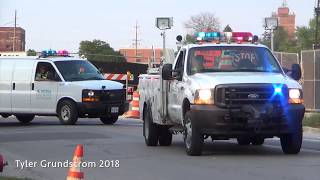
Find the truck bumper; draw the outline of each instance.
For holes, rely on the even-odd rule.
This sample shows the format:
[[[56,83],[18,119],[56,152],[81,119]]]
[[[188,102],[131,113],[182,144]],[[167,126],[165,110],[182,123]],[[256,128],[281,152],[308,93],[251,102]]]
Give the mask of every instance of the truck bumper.
[[[202,133],[210,135],[225,135],[230,137],[234,137],[240,135],[248,135],[257,134],[271,137],[292,132],[296,126],[301,126],[302,120],[304,116],[305,111],[305,107],[301,104],[289,105],[286,106],[279,111],[274,109],[275,112],[268,115],[262,115],[258,118],[252,118],[248,117],[248,113],[243,111],[242,109],[228,109],[220,108],[216,106],[212,105],[191,105],[191,113],[193,125],[197,127]]]
[[[122,103],[114,103],[110,104],[102,102],[83,102],[77,103],[79,117],[86,117],[95,118],[109,116],[118,116],[124,114],[129,108],[129,103],[126,101]],[[112,108],[118,109],[118,112],[111,111]]]

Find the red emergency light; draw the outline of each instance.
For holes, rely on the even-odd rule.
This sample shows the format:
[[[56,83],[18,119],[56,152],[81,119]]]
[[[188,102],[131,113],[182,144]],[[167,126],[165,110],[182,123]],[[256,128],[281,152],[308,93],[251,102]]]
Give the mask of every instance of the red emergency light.
[[[253,38],[253,34],[249,32],[233,32],[232,35],[232,41],[239,43],[246,42],[252,42]]]

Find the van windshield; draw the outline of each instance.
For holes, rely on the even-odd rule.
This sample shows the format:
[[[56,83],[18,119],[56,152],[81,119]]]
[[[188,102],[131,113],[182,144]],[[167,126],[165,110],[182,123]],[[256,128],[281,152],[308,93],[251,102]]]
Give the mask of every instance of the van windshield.
[[[78,81],[97,80],[105,80],[103,76],[97,68],[89,62],[84,60],[72,60],[68,61],[56,61],[55,64],[65,80],[66,81]]]
[[[213,47],[207,46],[209,47],[197,47],[193,48],[189,51],[188,62],[188,74],[202,73],[209,72],[265,72],[280,73],[281,69],[278,64],[277,61],[272,54],[267,48],[260,47],[230,46],[223,46]]]

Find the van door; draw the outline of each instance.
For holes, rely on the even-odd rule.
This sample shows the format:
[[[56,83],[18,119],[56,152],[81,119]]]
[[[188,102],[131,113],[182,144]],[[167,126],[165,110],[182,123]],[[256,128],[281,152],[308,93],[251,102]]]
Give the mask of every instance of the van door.
[[[33,76],[32,86],[31,99],[31,105],[34,113],[37,114],[55,114],[56,112],[57,98],[58,84],[61,80],[54,67],[51,63],[47,62],[38,62],[36,66],[34,75]]]
[[[28,113],[28,114],[32,113],[30,105],[31,105],[30,97],[31,95],[31,83],[32,73],[35,61],[31,60],[16,60],[15,63],[13,72],[11,101],[12,105],[12,113]]]
[[[11,113],[11,100],[12,86],[12,82],[11,84],[13,72],[15,60],[13,59],[3,59],[1,60],[0,61],[0,112],[5,113]]]

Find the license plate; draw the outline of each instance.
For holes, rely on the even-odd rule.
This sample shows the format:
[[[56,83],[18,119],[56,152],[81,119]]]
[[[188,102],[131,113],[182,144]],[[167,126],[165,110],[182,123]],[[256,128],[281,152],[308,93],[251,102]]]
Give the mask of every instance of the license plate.
[[[111,107],[111,113],[118,113],[119,111],[119,107]]]

